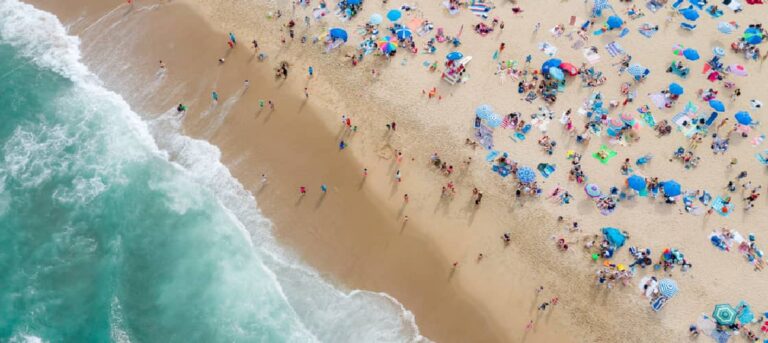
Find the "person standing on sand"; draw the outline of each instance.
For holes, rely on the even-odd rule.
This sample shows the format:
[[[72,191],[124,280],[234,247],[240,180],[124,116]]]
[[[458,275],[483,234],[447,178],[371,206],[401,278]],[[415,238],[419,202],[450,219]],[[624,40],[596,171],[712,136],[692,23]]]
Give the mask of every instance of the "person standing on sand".
[[[258,44],[257,40],[253,39],[255,40],[252,40],[252,44],[254,49],[254,53],[258,52],[259,47]]]
[[[211,95],[212,97],[213,102],[215,105],[218,101],[219,97],[217,92],[215,91],[213,91]]]
[[[300,195],[303,196],[307,194],[307,190],[305,186],[300,186]]]
[[[528,324],[525,327],[525,331],[531,331],[533,329],[534,325],[534,324],[533,320],[530,320]]]
[[[231,42],[233,45],[237,44],[235,36],[231,31],[229,34],[229,38]]]
[[[368,170],[367,168],[363,168],[363,178],[366,178],[368,175]]]
[[[274,103],[270,100],[269,99],[268,103],[271,111],[274,111],[275,107]]]
[[[267,178],[266,174],[261,174],[261,179],[260,181],[263,187],[264,184],[265,186],[268,180],[267,179]]]
[[[407,193],[405,194],[404,195],[404,203],[406,203],[406,205],[409,201],[409,197]]]
[[[307,86],[306,88],[305,86],[304,91],[305,98],[309,98],[309,94]]]
[[[321,190],[323,193],[327,193],[327,186],[325,184],[321,184]]]
[[[314,73],[314,70],[313,66],[309,66],[308,69],[309,78],[312,78]]]

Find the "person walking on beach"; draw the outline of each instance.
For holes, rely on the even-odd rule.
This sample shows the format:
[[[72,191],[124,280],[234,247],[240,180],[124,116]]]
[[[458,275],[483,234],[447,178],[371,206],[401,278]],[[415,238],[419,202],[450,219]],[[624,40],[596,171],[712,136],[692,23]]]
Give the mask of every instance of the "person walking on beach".
[[[307,194],[307,190],[305,186],[300,186],[300,195],[303,196]]]
[[[217,92],[215,91],[213,91],[211,95],[212,97],[213,102],[215,105],[218,101],[219,97]]]
[[[363,168],[363,178],[366,178],[368,175],[368,170],[367,168]]]
[[[307,86],[306,88],[305,86],[304,91],[305,98],[309,98],[309,94]]]
[[[404,203],[406,203],[406,205],[409,201],[409,197],[407,193],[405,194],[404,195]]]
[[[395,179],[398,183],[401,182],[402,178],[401,177],[401,173],[399,169],[398,169],[395,174]]]
[[[321,190],[323,193],[327,193],[327,186],[325,184],[321,184]]]
[[[252,40],[252,44],[254,49],[254,53],[258,52],[259,46],[257,40],[253,39],[255,40]]]
[[[235,35],[231,32],[230,31],[229,36],[230,41],[233,45],[237,44],[235,37]]]
[[[275,107],[274,103],[270,100],[269,99],[268,104],[269,106],[271,111],[274,111]]]
[[[266,185],[266,184],[268,180],[266,174],[261,174],[261,179],[260,181],[262,186]]]
[[[313,66],[309,66],[308,69],[309,78],[312,78],[314,73],[314,70]]]
[[[546,307],[550,305],[550,303],[549,302],[545,302],[541,304],[537,309],[542,311],[546,310]]]

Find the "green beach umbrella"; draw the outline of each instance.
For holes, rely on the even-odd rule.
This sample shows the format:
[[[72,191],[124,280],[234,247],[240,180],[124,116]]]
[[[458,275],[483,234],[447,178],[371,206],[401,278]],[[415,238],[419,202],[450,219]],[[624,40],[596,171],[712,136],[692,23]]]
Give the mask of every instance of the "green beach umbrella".
[[[729,304],[719,304],[715,306],[713,313],[713,317],[718,324],[723,325],[731,325],[735,322],[737,315],[737,311]]]

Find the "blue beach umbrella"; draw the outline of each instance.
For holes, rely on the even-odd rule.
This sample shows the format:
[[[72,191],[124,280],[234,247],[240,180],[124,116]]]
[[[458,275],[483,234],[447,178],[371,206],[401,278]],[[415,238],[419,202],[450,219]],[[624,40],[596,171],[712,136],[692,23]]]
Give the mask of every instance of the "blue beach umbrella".
[[[659,293],[663,296],[670,298],[677,294],[679,290],[677,283],[671,279],[666,278],[659,281],[658,285]]]
[[[535,181],[536,177],[536,175],[533,169],[528,167],[520,167],[517,172],[517,176],[518,180],[522,183],[531,183]]]
[[[360,5],[362,2],[362,0],[346,0],[346,3],[349,5]]]
[[[452,51],[454,52],[451,52],[446,55],[446,59],[452,61],[459,60],[464,57],[462,53],[457,51]]]
[[[690,48],[688,48],[683,51],[683,55],[685,58],[689,60],[694,61],[698,60],[700,57],[700,56],[697,50]]]
[[[370,20],[369,20],[371,24],[376,25],[382,23],[383,19],[382,15],[377,13],[375,13],[371,15]]]
[[[630,188],[637,191],[641,191],[645,189],[646,187],[646,181],[644,178],[637,175],[632,175],[627,179],[627,183]]]
[[[388,12],[386,16],[387,16],[387,19],[393,22],[397,21],[398,20],[402,17],[402,13],[400,10],[394,9]]]
[[[643,66],[638,64],[633,64],[628,67],[626,71],[631,75],[634,76],[641,76],[646,73],[644,72],[648,69]]]
[[[709,101],[709,103],[710,107],[716,111],[721,112],[725,111],[725,107],[723,103],[719,100],[713,99]]]
[[[330,37],[334,39],[340,39],[346,42],[348,38],[348,34],[347,33],[344,29],[338,28],[331,28],[329,32]]]
[[[550,68],[557,67],[559,67],[561,63],[562,65],[562,60],[556,58],[552,58],[544,62],[541,69],[542,73],[546,74],[548,73]]]
[[[681,185],[677,182],[673,180],[668,180],[663,183],[662,187],[665,195],[669,197],[672,197],[677,196],[681,194]]]
[[[731,325],[735,323],[737,315],[737,311],[729,304],[719,304],[714,307],[713,313],[713,318],[718,324],[723,325]]]
[[[403,40],[404,40],[412,36],[412,31],[408,28],[403,27],[396,30],[395,33],[398,39]]]
[[[500,126],[502,124],[503,120],[501,117],[496,114],[491,114],[486,120],[487,125],[492,128],[496,128]]]
[[[624,22],[621,18],[615,15],[611,16],[607,19],[607,25],[609,29],[614,29],[622,26]]]
[[[750,125],[752,122],[752,118],[750,114],[748,112],[744,111],[740,111],[735,114],[735,118],[739,124],[744,125]]]
[[[553,67],[549,69],[549,74],[554,78],[561,81],[564,80],[565,75],[561,69],[556,67]]]
[[[680,85],[678,83],[674,83],[674,82],[669,85],[669,90],[671,94],[676,95],[682,95],[684,92],[684,88]]]
[[[486,119],[493,115],[494,111],[492,107],[488,104],[484,104],[476,108],[475,112],[476,116],[482,119]]]
[[[685,19],[692,21],[696,21],[699,17],[699,12],[692,8],[687,8],[680,11],[680,12]]]

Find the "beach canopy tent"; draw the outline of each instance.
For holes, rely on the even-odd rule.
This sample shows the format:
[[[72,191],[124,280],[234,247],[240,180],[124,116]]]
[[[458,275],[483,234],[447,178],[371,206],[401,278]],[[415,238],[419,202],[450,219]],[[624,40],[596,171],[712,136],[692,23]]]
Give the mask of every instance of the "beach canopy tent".
[[[595,184],[587,184],[585,187],[585,192],[588,196],[592,198],[596,198],[601,196],[601,192],[599,187]]]
[[[345,43],[348,39],[348,35],[347,33],[344,29],[338,28],[331,28],[329,31],[329,36],[333,39],[340,39],[344,41]]]
[[[695,21],[700,17],[699,12],[692,8],[687,8],[685,9],[680,10],[680,14],[686,19],[691,21]]]
[[[402,13],[401,11],[396,9],[391,9],[387,14],[387,19],[393,22],[397,21],[402,17]]]
[[[713,314],[713,318],[718,324],[723,325],[730,325],[734,324],[737,318],[737,311],[729,304],[719,304],[714,307]]]
[[[745,30],[743,37],[746,43],[754,45],[759,44],[763,41],[763,35],[760,29],[754,27],[750,27]]]
[[[709,103],[710,107],[716,111],[721,112],[725,111],[725,107],[723,103],[719,100],[713,99],[709,101]]]
[[[518,180],[522,183],[531,183],[535,181],[536,177],[536,175],[533,169],[528,167],[520,167],[517,172],[517,176]]]
[[[735,29],[734,25],[728,22],[720,22],[717,27],[718,31],[722,33],[727,34],[733,33]]]
[[[476,116],[482,119],[487,119],[494,115],[494,108],[487,104],[483,104],[483,105],[478,106],[475,111]]]
[[[677,294],[679,290],[677,284],[673,279],[666,278],[659,281],[657,286],[658,286],[659,293],[663,296],[670,298]]]
[[[372,14],[369,20],[370,23],[374,25],[377,25],[382,23],[383,22],[383,18],[381,14],[375,13],[373,14]]]
[[[564,72],[559,68],[557,67],[551,67],[549,70],[549,75],[555,79],[560,81],[564,80],[565,76]]]
[[[561,59],[553,58],[546,61],[542,64],[541,70],[543,74],[548,74],[550,68],[555,68],[559,67],[562,63]]]
[[[630,188],[637,191],[641,191],[645,189],[646,187],[646,181],[643,177],[636,175],[632,175],[627,179],[627,183]]]
[[[610,244],[616,248],[620,248],[625,244],[626,238],[619,229],[611,227],[603,227],[602,232],[604,237]]]
[[[701,58],[697,50],[690,48],[688,48],[683,51],[683,56],[687,59],[691,61],[695,61]]]
[[[450,61],[454,61],[459,60],[463,58],[463,54],[462,53],[457,51],[452,51],[454,52],[451,52],[446,55],[446,59]]]
[[[735,114],[735,118],[738,123],[742,125],[750,125],[752,122],[752,118],[750,114],[748,112],[744,111],[740,111]]]
[[[681,95],[684,93],[684,89],[680,84],[672,82],[669,86],[669,92],[674,95]]]
[[[663,181],[662,187],[664,194],[668,197],[672,197],[677,196],[681,194],[681,185],[677,182],[673,180],[669,180],[664,182]]]
[[[609,17],[608,18],[606,23],[609,29],[613,29],[618,28],[622,26],[624,22],[623,21],[619,16],[613,15]]]
[[[412,37],[412,32],[409,28],[403,27],[400,28],[395,31],[396,37],[400,40],[404,40],[408,38]]]
[[[566,62],[562,62],[558,67],[563,71],[567,73],[571,76],[575,76],[579,74],[579,70],[577,67],[570,63]]]

